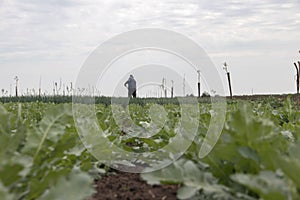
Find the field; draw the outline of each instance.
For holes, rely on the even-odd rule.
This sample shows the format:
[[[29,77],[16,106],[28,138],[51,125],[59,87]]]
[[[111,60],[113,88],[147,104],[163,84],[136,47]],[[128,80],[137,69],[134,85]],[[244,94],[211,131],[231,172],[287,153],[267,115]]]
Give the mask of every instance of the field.
[[[96,159],[83,145],[79,138],[72,114],[72,104],[69,99],[58,101],[25,100],[11,103],[9,99],[1,99],[0,110],[0,199],[12,200],[16,199],[25,200],[37,199],[42,200],[65,199],[81,200],[110,199],[183,199],[248,200],[263,199],[267,200],[300,199],[300,112],[294,100],[289,97],[282,98],[262,97],[254,101],[248,100],[230,100],[227,104],[226,120],[220,137],[213,149],[206,157],[199,159],[199,152],[210,123],[212,108],[208,100],[199,101],[199,124],[196,136],[188,149],[177,161],[165,168],[150,173],[134,174],[117,171],[104,164],[102,160]],[[151,106],[158,104],[167,111],[167,120],[154,136],[149,139],[143,139],[128,136],[127,132],[120,129],[115,121],[109,101],[97,102],[95,106],[97,120],[101,128],[108,133],[107,137],[110,141],[128,152],[153,152],[167,145],[175,135],[175,128],[180,116],[180,106],[175,100],[137,100],[129,105],[130,115],[136,125],[141,127],[150,122],[149,118]]]

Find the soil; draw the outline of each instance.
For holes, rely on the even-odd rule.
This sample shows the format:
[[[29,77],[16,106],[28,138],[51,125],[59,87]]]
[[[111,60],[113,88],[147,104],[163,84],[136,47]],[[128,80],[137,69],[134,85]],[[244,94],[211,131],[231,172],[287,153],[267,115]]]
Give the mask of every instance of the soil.
[[[102,177],[101,179],[95,181],[96,193],[88,200],[177,200],[176,195],[179,185],[150,185],[141,179],[140,174],[134,173],[117,172],[117,173]]]

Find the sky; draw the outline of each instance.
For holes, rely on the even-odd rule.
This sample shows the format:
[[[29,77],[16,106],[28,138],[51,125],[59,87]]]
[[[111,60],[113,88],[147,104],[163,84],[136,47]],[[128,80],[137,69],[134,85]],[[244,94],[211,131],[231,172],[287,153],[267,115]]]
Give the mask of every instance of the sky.
[[[7,91],[6,95],[13,94],[15,85],[14,77],[18,76],[19,93],[23,94],[37,91],[41,82],[42,92],[51,95],[55,82],[66,87],[75,82],[81,68],[90,55],[100,44],[121,33],[142,28],[159,28],[171,30],[182,34],[196,42],[203,48],[217,69],[224,85],[227,90],[227,81],[225,72],[222,68],[225,61],[231,74],[233,94],[237,95],[294,93],[296,89],[295,79],[296,71],[293,63],[300,60],[300,12],[300,0],[253,0],[249,1],[229,0],[218,1],[190,0],[181,1],[177,0],[154,0],[150,1],[130,0],[50,0],[46,1],[36,0],[0,0],[0,89]],[[136,69],[136,78],[139,83],[144,83],[147,78],[154,76],[154,82],[159,83],[162,77],[166,78],[166,86],[171,87],[171,79],[175,81],[175,89],[178,96],[183,93],[183,84],[179,77],[166,77],[163,67],[161,73],[157,71],[159,66],[152,66],[151,70],[143,74],[143,70]],[[109,85],[102,84],[98,86],[99,93],[106,95],[126,96],[126,90],[121,83],[126,80],[131,72],[124,71],[115,89],[120,93],[113,93]],[[158,95],[156,89],[142,86],[147,89],[141,89],[140,95]],[[186,71],[186,79],[197,81],[197,74],[193,75]],[[191,86],[191,90],[185,92],[196,94],[196,87]],[[209,90],[203,82],[202,91]]]

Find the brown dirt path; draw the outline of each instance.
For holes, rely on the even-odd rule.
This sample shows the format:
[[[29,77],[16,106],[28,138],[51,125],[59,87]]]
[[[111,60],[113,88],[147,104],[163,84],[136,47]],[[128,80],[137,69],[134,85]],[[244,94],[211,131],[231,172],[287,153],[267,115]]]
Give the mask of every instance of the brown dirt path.
[[[89,200],[176,200],[176,194],[179,187],[178,185],[156,185],[152,186],[148,184],[140,178],[140,174],[117,172],[117,173],[102,177],[101,179],[96,181],[96,187],[97,193],[92,196]]]

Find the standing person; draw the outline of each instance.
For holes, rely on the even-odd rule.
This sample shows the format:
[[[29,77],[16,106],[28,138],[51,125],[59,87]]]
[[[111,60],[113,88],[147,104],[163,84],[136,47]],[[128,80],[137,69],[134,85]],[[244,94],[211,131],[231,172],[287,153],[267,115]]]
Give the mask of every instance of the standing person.
[[[128,97],[131,98],[131,97],[136,98],[136,81],[133,76],[134,75],[130,75],[129,79],[124,83],[124,86],[128,88]],[[127,85],[129,86],[126,86]]]

